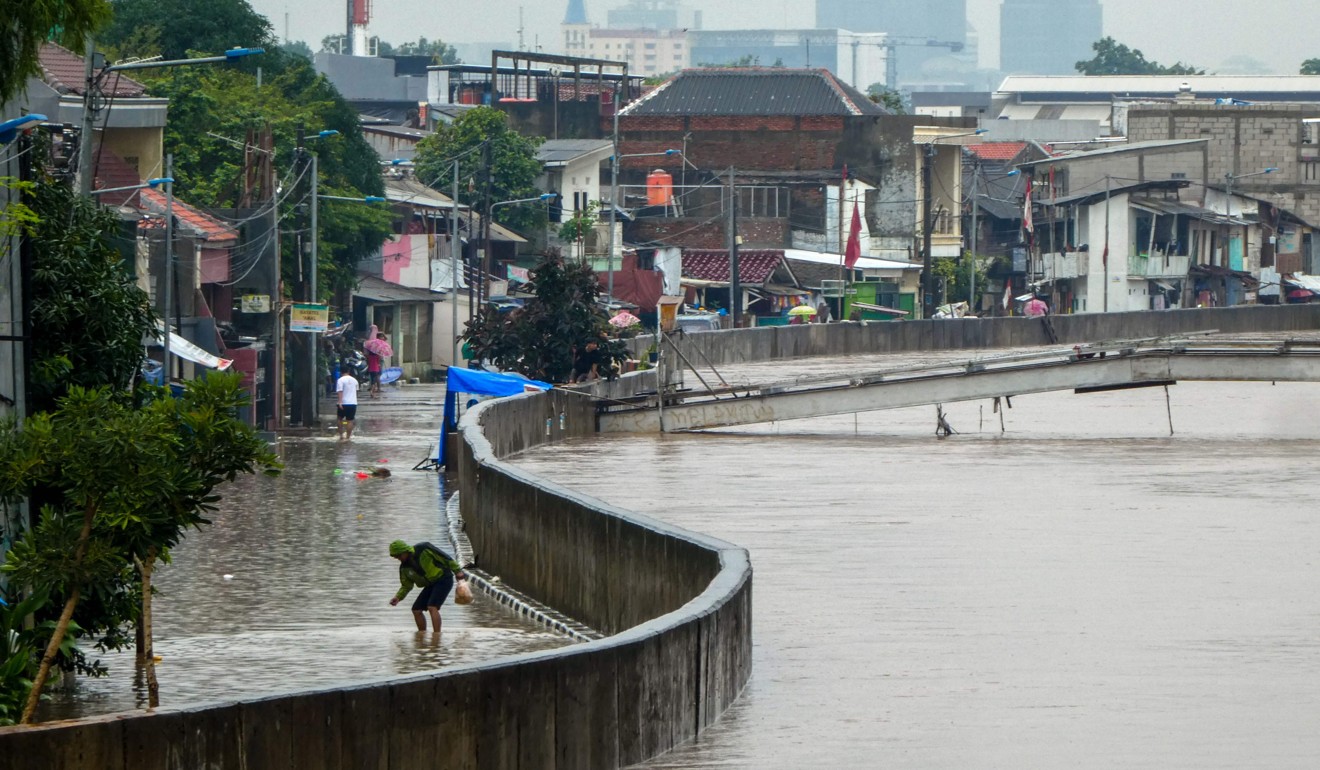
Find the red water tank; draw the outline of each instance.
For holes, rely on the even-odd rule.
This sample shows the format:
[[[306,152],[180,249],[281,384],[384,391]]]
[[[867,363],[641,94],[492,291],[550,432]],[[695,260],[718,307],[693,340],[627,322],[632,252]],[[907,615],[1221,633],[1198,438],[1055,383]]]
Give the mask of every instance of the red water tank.
[[[662,170],[658,169],[647,175],[647,198],[649,206],[666,206],[673,203],[673,182],[672,175]]]

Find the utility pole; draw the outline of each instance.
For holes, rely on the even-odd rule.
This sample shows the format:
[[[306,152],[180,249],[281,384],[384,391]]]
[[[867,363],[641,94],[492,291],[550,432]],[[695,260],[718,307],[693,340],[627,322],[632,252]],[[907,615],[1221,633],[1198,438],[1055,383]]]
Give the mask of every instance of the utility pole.
[[[730,312],[734,328],[741,328],[741,292],[739,254],[740,239],[737,220],[738,206],[737,188],[735,182],[735,169],[731,166],[729,170],[729,209],[728,246],[730,262]]]
[[[1105,175],[1105,213],[1104,236],[1104,247],[1102,255],[1103,271],[1103,311],[1108,313],[1109,277],[1109,268],[1108,264],[1110,248],[1110,211],[1111,189],[1111,176]]]
[[[90,34],[85,40],[84,53],[84,98],[78,149],[78,189],[81,196],[88,197],[93,186],[92,174],[93,140],[95,112],[92,108],[93,102],[97,97],[97,80],[94,70],[95,44]]]
[[[316,153],[310,153],[310,239],[307,300],[311,304],[318,304],[318,245],[318,202],[319,180],[318,157]],[[315,428],[318,424],[319,377],[317,363],[317,359],[320,337],[317,332],[305,332],[307,339],[307,349],[305,394],[305,427]]]
[[[458,302],[459,276],[459,256],[460,248],[458,206],[458,195],[459,159],[455,158],[453,165],[450,233],[451,279],[451,290],[450,294],[452,321],[452,337],[451,366],[458,366],[459,359]]]
[[[165,218],[165,240],[162,296],[163,294],[162,313],[165,328],[162,343],[162,368],[165,387],[169,387],[172,379],[171,342],[171,332],[172,288],[175,274],[173,241],[174,237],[173,194],[173,153],[166,155],[165,172],[167,178],[165,194],[166,203]]]
[[[972,209],[970,243],[970,257],[967,272],[969,285],[968,302],[968,313],[973,313],[975,309],[975,270],[978,247],[979,233],[979,205],[977,195],[977,181],[980,168],[979,163],[973,165],[972,176],[971,203]]]
[[[932,169],[936,146],[932,137],[924,152],[921,172],[923,217],[922,231],[922,247],[923,263],[921,277],[922,305],[922,319],[929,319],[934,313],[934,296],[932,284],[932,233],[933,227],[932,206],[933,202],[932,183]]]
[[[611,170],[611,189],[609,227],[607,245],[607,301],[612,305],[614,297],[614,265],[615,235],[618,201],[618,179],[620,171],[619,156],[619,116],[620,84],[616,83],[612,102],[613,116]]]

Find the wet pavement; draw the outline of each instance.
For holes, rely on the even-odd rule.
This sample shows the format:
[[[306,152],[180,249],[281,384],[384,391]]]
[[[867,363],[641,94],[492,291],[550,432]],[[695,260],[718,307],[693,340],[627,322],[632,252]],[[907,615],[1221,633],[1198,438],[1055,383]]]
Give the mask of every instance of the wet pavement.
[[[1318,384],[1190,383],[1158,388],[1085,395],[1058,393],[1015,398],[1003,421],[985,401],[945,406],[955,437],[937,440],[933,407],[868,413],[684,435],[604,437],[533,451],[516,464],[610,502],[748,547],[755,572],[753,677],[740,701],[700,740],[644,765],[648,768],[1060,768],[1311,768],[1320,756],[1320,547]],[[900,365],[894,358],[775,363],[776,380],[844,368]],[[728,367],[725,377],[764,380],[764,369]]]
[[[286,467],[281,478],[242,478],[227,489],[212,525],[191,533],[174,552],[174,563],[158,570],[155,609],[155,639],[162,706],[173,707],[375,680],[565,645],[572,641],[524,619],[483,596],[465,608],[446,603],[442,635],[418,634],[408,607],[417,591],[396,608],[387,603],[399,586],[397,564],[385,550],[391,540],[429,540],[446,548],[443,476],[410,470],[436,442],[444,388],[427,385],[388,389],[381,400],[364,400],[359,409],[359,429],[351,442],[338,443],[332,428],[315,438],[282,438],[277,449]],[[144,706],[146,692],[134,682],[133,653],[103,655],[112,675],[102,679],[84,679],[43,707],[43,718],[98,714]],[[357,479],[355,470],[389,467],[391,478]]]

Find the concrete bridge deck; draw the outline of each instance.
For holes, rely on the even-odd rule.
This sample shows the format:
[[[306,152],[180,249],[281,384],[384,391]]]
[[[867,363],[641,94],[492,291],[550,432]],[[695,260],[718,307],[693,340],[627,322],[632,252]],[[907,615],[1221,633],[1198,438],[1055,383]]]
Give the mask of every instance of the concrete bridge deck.
[[[811,380],[681,392],[667,395],[663,410],[657,410],[654,396],[647,405],[607,405],[599,416],[601,433],[685,431],[1066,390],[1084,392],[1165,385],[1183,381],[1251,381],[1320,382],[1320,340],[1282,337],[1234,340],[1174,339],[1119,342],[979,359],[940,365],[816,378]]]

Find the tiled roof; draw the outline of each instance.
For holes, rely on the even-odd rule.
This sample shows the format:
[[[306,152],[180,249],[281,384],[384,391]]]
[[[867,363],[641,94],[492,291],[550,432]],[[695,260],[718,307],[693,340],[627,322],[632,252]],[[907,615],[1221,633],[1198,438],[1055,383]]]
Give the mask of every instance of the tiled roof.
[[[186,227],[206,242],[220,245],[224,242],[238,240],[238,233],[234,228],[220,220],[176,199],[173,202],[173,212],[181,227]],[[150,188],[141,190],[140,194],[142,210],[156,214],[164,214],[166,207],[165,195],[162,191]]]
[[[1010,161],[1017,157],[1027,146],[1027,142],[988,142],[977,144],[966,145],[967,150],[980,159],[992,161]]]
[[[41,48],[39,57],[44,81],[49,86],[62,94],[82,95],[85,90],[85,71],[84,58],[54,43],[44,43]],[[116,71],[106,77],[102,89],[107,96],[134,98],[143,96],[147,90],[144,85]]]
[[[688,249],[683,251],[681,273],[683,278],[720,282],[729,282],[731,277],[728,250],[696,250]],[[739,250],[739,272],[740,282],[745,285],[761,285],[768,281],[776,268],[784,261],[783,250]]]
[[[872,102],[858,90],[839,80],[826,69],[747,68],[703,68],[685,70],[658,88],[624,109],[622,115],[737,115],[848,116],[889,114],[884,108]]]

